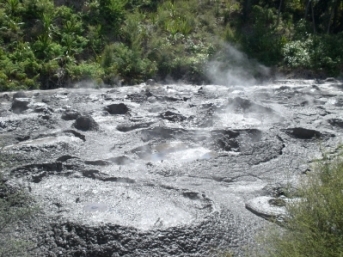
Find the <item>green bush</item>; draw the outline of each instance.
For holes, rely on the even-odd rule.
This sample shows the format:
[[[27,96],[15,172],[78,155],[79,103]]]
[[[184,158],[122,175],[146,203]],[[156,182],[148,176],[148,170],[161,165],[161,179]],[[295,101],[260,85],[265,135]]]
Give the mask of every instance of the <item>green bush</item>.
[[[268,234],[266,243],[269,248],[265,248],[263,253],[259,256],[296,257],[343,257],[343,160],[330,161],[326,158],[319,162],[317,166],[316,171],[308,175],[301,183],[299,189],[300,200],[287,205],[288,214],[284,223],[284,229]]]
[[[157,69],[156,64],[143,56],[139,50],[131,49],[127,46],[121,43],[106,46],[104,51],[102,55],[102,59],[101,66],[104,68],[105,74],[104,82],[111,85],[115,81],[120,78],[127,84],[131,84],[138,83],[142,82],[154,76]]]
[[[341,70],[343,60],[341,54],[339,54],[343,52],[343,34],[339,34],[335,35],[309,35],[306,39],[302,39],[291,41],[285,45],[282,49],[282,54],[284,59],[284,63],[289,67],[294,68],[298,68],[298,67],[325,71],[329,75],[338,75]]]
[[[343,32],[335,35],[328,35],[326,34],[322,35],[314,36],[313,42],[313,46],[311,50],[312,60],[313,67],[317,69],[322,69],[326,71],[330,75],[337,75],[342,71],[343,55],[342,57],[343,49]]]
[[[73,82],[75,82],[83,80],[91,80],[97,82],[101,84],[102,78],[105,74],[103,68],[97,63],[88,63],[84,62],[79,64],[71,63],[70,63],[66,65],[66,69],[69,75]]]
[[[304,67],[308,67],[311,65],[311,61],[310,50],[312,46],[312,42],[313,43],[311,39],[307,39],[306,41],[298,40],[287,43],[282,49],[282,53],[284,57],[284,63],[288,66],[292,68]]]

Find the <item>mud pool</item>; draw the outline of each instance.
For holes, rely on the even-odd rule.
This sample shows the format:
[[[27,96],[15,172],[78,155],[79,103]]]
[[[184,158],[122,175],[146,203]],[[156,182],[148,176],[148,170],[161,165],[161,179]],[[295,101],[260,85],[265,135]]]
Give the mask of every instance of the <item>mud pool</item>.
[[[267,223],[266,219],[284,214],[283,207],[271,206],[271,199],[280,197],[285,186],[297,186],[298,178],[311,171],[313,159],[320,158],[322,150],[334,155],[341,141],[343,130],[343,83],[332,79],[324,80],[279,80],[269,84],[248,86],[192,85],[171,84],[167,85],[141,85],[108,89],[75,88],[0,94],[0,126],[1,154],[8,164],[5,172],[11,185],[23,186],[34,197],[41,208],[41,212],[33,226],[24,233],[31,233],[36,245],[35,256],[212,256],[221,250],[230,249],[239,255],[244,247],[253,242],[254,235]]]

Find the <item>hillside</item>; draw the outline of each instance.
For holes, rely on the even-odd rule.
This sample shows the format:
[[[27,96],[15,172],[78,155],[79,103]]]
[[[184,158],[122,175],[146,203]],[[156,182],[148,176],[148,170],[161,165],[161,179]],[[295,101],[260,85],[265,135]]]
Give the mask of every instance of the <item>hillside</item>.
[[[207,64],[215,62],[219,70],[227,70],[238,65],[245,68],[247,62],[241,62],[237,55],[248,57],[249,63],[260,63],[276,70],[308,74],[312,76],[338,76],[342,74],[343,57],[343,0],[337,0],[210,0],[171,0],[95,0],[83,1],[61,0],[0,0],[0,91],[39,88],[45,89],[68,86],[78,81],[91,81],[99,86],[106,85],[110,86],[139,83],[151,78],[161,81],[172,80],[183,80],[199,84],[209,80],[208,72],[212,68]],[[259,65],[249,65],[249,71],[255,78],[264,78]],[[241,51],[227,51],[233,47]]]

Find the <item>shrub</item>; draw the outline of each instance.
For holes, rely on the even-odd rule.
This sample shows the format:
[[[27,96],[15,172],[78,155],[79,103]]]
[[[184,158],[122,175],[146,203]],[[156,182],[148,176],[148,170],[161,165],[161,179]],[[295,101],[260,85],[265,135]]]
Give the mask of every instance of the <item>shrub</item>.
[[[261,256],[296,257],[303,257],[307,256],[316,257],[335,257],[343,256],[343,160],[329,161],[325,158],[317,164],[316,171],[307,176],[302,182],[299,190],[300,200],[287,205],[288,215],[285,221],[283,230],[269,234],[266,242],[269,247]]]
[[[343,51],[343,34],[338,34],[336,35],[309,35],[306,39],[302,39],[291,41],[285,45],[282,49],[282,54],[284,58],[284,64],[292,68],[309,68],[317,70],[324,70],[327,74],[331,75],[335,75],[339,74],[343,59],[342,58],[340,53]]]
[[[313,40],[309,39],[305,41],[300,40],[292,41],[286,44],[282,49],[282,53],[284,57],[284,61],[286,65],[292,68],[305,67],[309,67],[311,63],[310,48],[311,50],[312,41]]]
[[[71,63],[67,64],[66,67],[67,72],[71,79],[75,82],[82,80],[86,80],[101,81],[101,79],[104,75],[104,71],[100,64],[96,63],[88,63],[84,62],[79,64]]]
[[[123,80],[126,84],[143,82],[145,80],[153,76],[157,69],[156,64],[143,56],[139,50],[131,49],[127,46],[121,43],[116,43],[106,47],[103,54],[103,58],[101,64],[105,71],[106,76],[105,77],[104,82],[110,84],[115,80],[119,78]]]

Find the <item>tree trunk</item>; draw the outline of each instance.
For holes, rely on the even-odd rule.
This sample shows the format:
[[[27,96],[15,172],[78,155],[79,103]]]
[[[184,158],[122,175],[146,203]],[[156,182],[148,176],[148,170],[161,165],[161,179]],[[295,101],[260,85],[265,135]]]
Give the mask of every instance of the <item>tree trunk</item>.
[[[337,24],[339,19],[340,13],[339,13],[342,2],[342,0],[336,0],[336,3],[334,7],[334,14],[333,21],[330,28],[333,27],[334,31],[337,27]]]
[[[336,8],[338,1],[339,0],[335,0],[331,7],[331,11],[329,10],[330,12],[327,25],[327,29],[326,33],[329,34],[330,32],[330,28],[332,23],[331,22],[333,18]]]
[[[316,34],[316,26],[314,12],[314,2],[313,4],[314,0],[311,0],[311,6],[312,16],[313,30],[314,34]]]
[[[312,0],[308,0],[307,3],[305,13],[305,17],[304,17],[306,21],[307,15],[308,17],[308,12],[311,1]]]
[[[251,0],[244,0],[243,7],[243,17],[244,21],[247,21],[248,18],[251,10]]]
[[[278,11],[277,22],[276,27],[278,27],[280,21],[281,9],[283,2],[283,0],[280,0]]]

